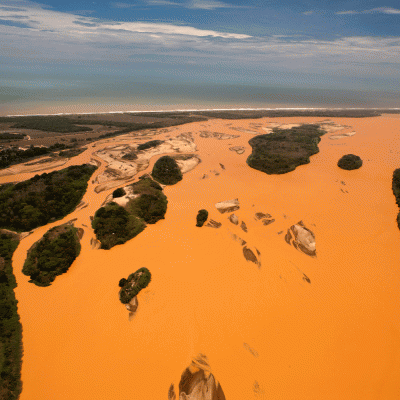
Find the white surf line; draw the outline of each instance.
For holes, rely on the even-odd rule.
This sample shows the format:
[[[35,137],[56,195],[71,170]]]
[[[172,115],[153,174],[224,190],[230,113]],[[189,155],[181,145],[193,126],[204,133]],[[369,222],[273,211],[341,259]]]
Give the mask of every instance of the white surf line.
[[[47,114],[28,114],[6,115],[6,117],[18,117],[41,116],[52,116],[75,115],[93,115],[116,114],[149,113],[163,113],[192,112],[215,111],[311,111],[319,111],[362,110],[386,110],[390,111],[394,110],[398,111],[400,108],[364,108],[356,107],[334,108],[302,107],[294,107],[292,108],[286,107],[280,108],[233,108],[201,109],[186,109],[164,110],[147,110],[143,111],[139,110],[123,111],[94,112],[79,112]]]

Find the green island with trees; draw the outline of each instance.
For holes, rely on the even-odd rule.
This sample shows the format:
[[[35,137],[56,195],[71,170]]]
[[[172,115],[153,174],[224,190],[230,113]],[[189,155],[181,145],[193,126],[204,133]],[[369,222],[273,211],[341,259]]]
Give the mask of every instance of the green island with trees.
[[[347,155],[342,156],[339,160],[337,164],[339,168],[347,170],[352,170],[357,169],[361,167],[363,163],[362,159],[359,156],[351,154],[347,154]]]
[[[30,276],[30,282],[42,287],[49,286],[55,280],[56,276],[60,275],[66,272],[80,253],[81,247],[78,233],[78,229],[68,224],[64,224],[59,226],[51,228],[46,234],[29,249],[22,271],[25,275]]]
[[[144,150],[154,147],[155,147],[163,143],[165,141],[159,140],[152,140],[138,145],[137,150],[141,151]]]
[[[392,188],[394,195],[396,199],[396,203],[400,209],[400,168],[394,171],[392,179]],[[400,211],[397,216],[397,223],[400,230]]]
[[[197,223],[196,224],[197,227],[202,227],[206,221],[208,217],[208,211],[204,209],[200,209],[196,218]]]
[[[182,173],[175,159],[169,156],[162,156],[155,163],[152,171],[152,175],[154,179],[161,183],[165,185],[173,185],[182,180]]]
[[[247,160],[247,164],[253,168],[269,174],[283,174],[294,170],[297,166],[310,163],[310,156],[319,152],[318,144],[321,140],[321,136],[326,133],[319,125],[313,124],[305,124],[300,126],[289,129],[284,129],[274,128],[270,134],[257,135],[248,141],[252,148],[252,152]]]
[[[129,275],[127,279],[123,278],[119,281],[119,285],[121,288],[119,292],[119,297],[122,304],[127,304],[143,289],[147,287],[151,280],[151,272],[146,268],[144,267],[139,269],[135,272]]]
[[[12,266],[12,256],[19,243],[19,237],[17,234],[0,230],[0,378],[0,398],[4,400],[17,400],[22,390],[21,373],[21,368],[23,351],[22,344],[22,328],[18,314],[17,301],[15,297],[14,289],[17,285]]]
[[[156,182],[146,175],[138,181],[130,185],[132,189],[133,193],[136,197],[130,199],[124,207],[112,202],[97,210],[92,222],[92,226],[98,240],[100,241],[102,249],[109,249],[116,245],[122,244],[136,236],[145,229],[146,224],[154,224],[159,220],[164,218],[167,208],[167,199],[162,191],[162,187]]]
[[[77,166],[73,166],[57,171],[36,175],[31,179],[14,184],[5,184],[0,187],[0,228],[6,228],[17,232],[28,231],[51,222],[58,220],[62,218],[74,210],[81,200],[87,188],[87,182],[97,167],[88,164]]]

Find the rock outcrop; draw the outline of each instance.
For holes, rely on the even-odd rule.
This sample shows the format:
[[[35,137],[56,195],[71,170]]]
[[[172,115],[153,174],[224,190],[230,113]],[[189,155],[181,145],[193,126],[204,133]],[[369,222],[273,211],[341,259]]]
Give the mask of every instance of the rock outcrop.
[[[207,357],[200,353],[192,362],[188,368],[183,373],[179,385],[179,400],[227,400],[220,385],[211,372]],[[172,384],[169,391],[169,399],[174,400],[175,393]]]
[[[236,211],[237,210],[241,207],[240,206],[238,199],[234,199],[232,200],[228,200],[217,203],[215,205],[219,212],[223,213]]]
[[[238,217],[234,214],[230,215],[229,217],[230,223],[231,221],[234,225],[238,225],[239,224],[239,220]]]
[[[293,225],[289,228],[285,237],[286,242],[290,245],[292,244],[295,248],[310,256],[316,256],[316,249],[315,236],[313,232],[307,228],[305,226],[301,220],[297,224]]]

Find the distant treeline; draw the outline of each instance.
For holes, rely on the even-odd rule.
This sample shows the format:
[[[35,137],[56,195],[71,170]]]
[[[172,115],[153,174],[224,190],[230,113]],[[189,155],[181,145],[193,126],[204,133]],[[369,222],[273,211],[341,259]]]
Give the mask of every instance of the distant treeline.
[[[400,168],[394,171],[392,179],[392,189],[396,199],[396,203],[400,209]],[[397,216],[397,223],[400,230],[400,211]]]
[[[17,400],[22,390],[21,373],[22,353],[23,355],[22,342],[22,328],[18,314],[17,303],[13,289],[17,286],[14,274],[13,273],[11,259],[13,254],[19,243],[19,239],[17,235],[0,231],[0,378],[0,398],[3,400]]]
[[[35,176],[31,179],[14,184],[7,184],[0,186],[0,228],[4,228],[19,232],[24,231],[28,231],[37,227],[45,225],[49,222],[55,221],[62,218],[74,210],[82,198],[87,188],[87,182],[97,167],[87,164],[77,166],[71,166],[65,169]]]
[[[0,133],[0,141],[7,140],[22,140],[25,136],[26,135],[15,133],[16,134],[12,133],[4,132],[5,133]]]

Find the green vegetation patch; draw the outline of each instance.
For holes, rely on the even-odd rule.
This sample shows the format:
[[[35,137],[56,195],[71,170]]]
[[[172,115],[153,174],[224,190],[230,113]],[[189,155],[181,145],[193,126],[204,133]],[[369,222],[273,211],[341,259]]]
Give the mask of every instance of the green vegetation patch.
[[[138,270],[130,275],[129,275],[128,279],[121,279],[120,282],[121,290],[120,288],[119,297],[122,304],[127,304],[143,289],[147,287],[151,280],[151,274],[148,269],[143,267]]]
[[[20,140],[24,139],[25,135],[16,133],[15,134],[13,133],[3,132],[5,133],[0,133],[0,141],[7,140]]]
[[[136,236],[145,229],[145,224],[141,219],[130,213],[124,208],[113,202],[112,202],[103,207],[102,207],[96,211],[92,224],[95,233],[97,238],[101,243],[101,249],[109,249],[116,245],[122,244]]]
[[[400,209],[400,168],[394,171],[392,179],[392,188],[394,195],[396,199],[396,203]],[[400,211],[397,216],[397,223],[400,230]]]
[[[208,217],[208,211],[204,209],[200,209],[196,218],[197,221],[196,226],[198,227],[202,227],[204,223],[205,223]]]
[[[133,192],[137,197],[129,200],[127,204],[123,207],[113,202],[97,210],[92,223],[97,239],[101,242],[101,248],[105,249],[109,249],[118,244],[122,244],[136,236],[145,229],[146,224],[154,224],[159,220],[164,218],[167,208],[167,199],[162,191],[162,187],[148,176],[144,176],[139,181],[130,185]]]
[[[145,150],[150,148],[155,147],[163,143],[163,141],[161,140],[153,140],[146,142],[139,145],[138,144],[137,150],[142,151],[140,150]]]
[[[132,151],[122,156],[122,159],[129,160],[136,160],[138,157],[136,151]]]
[[[134,215],[140,218],[149,224],[155,224],[159,219],[164,219],[167,208],[167,198],[164,194],[161,187],[158,183],[147,177],[131,185],[133,189],[133,193],[139,196],[130,200],[127,205],[127,210]]]
[[[80,126],[75,124],[80,122],[71,120],[71,119],[65,117],[55,116],[28,116],[26,117],[0,118],[0,122],[15,122],[12,128],[30,129],[51,132],[58,132],[62,133],[73,132],[77,132],[92,131],[92,128],[85,126]]]
[[[357,169],[361,167],[363,163],[362,159],[359,156],[351,154],[347,154],[340,158],[337,165],[342,169],[348,170],[352,170]]]
[[[22,271],[25,275],[30,276],[30,281],[38,286],[49,286],[55,280],[56,276],[60,275],[66,272],[79,254],[81,249],[78,233],[78,229],[70,225],[65,224],[60,226],[54,227],[48,231],[44,236],[29,249],[27,258],[24,264]]]
[[[117,198],[125,196],[126,193],[124,189],[123,188],[119,188],[115,190],[114,189],[112,196],[114,197],[112,198]]]
[[[22,390],[21,373],[21,367],[23,351],[22,346],[22,327],[20,322],[14,290],[17,285],[13,272],[11,259],[13,254],[19,243],[19,239],[17,235],[0,231],[0,332],[0,398],[6,400],[17,400]]]
[[[163,184],[168,185],[173,185],[182,180],[182,174],[176,161],[172,157],[168,156],[163,156],[157,160],[153,167],[152,174],[153,178]]]
[[[87,164],[77,166],[71,166],[65,169],[48,173],[37,175],[30,179],[16,184],[8,184],[0,186],[0,228],[4,228],[19,232],[30,230],[48,223],[62,218],[74,210],[81,200],[87,188],[87,182],[97,167]]]
[[[320,137],[326,132],[317,125],[309,124],[289,129],[280,129],[276,128],[269,134],[259,135],[252,138],[249,143],[252,147],[252,153],[247,160],[247,164],[253,168],[269,174],[283,174],[294,170],[297,166],[311,162],[309,157],[319,152],[318,145],[321,139]]]

